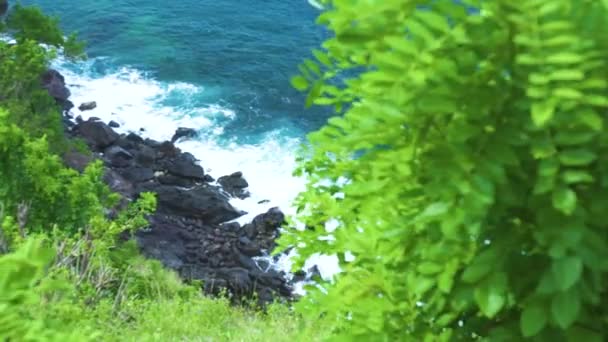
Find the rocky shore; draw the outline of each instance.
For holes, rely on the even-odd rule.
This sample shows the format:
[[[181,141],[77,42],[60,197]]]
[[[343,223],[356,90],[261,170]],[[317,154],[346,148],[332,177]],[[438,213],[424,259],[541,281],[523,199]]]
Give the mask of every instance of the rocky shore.
[[[284,214],[276,207],[258,216],[250,223],[243,226],[231,221],[245,214],[230,204],[231,197],[243,198],[248,196],[247,183],[240,172],[220,177],[217,181],[203,170],[194,156],[177,148],[174,143],[177,139],[191,137],[193,133],[183,129],[177,132],[172,141],[157,141],[143,138],[135,133],[119,134],[111,126],[116,127],[115,123],[105,123],[93,118],[84,121],[79,117],[74,119],[71,112],[75,106],[69,101],[70,91],[66,86],[64,77],[56,70],[49,70],[42,77],[43,85],[56,100],[63,110],[66,132],[70,137],[82,139],[90,148],[92,155],[74,151],[65,154],[64,161],[70,167],[81,170],[94,159],[103,160],[105,167],[105,181],[111,189],[122,196],[123,204],[133,201],[143,192],[154,192],[157,197],[157,212],[149,217],[149,227],[139,231],[134,236],[143,254],[161,261],[165,266],[175,270],[185,279],[202,281],[205,292],[214,295],[226,290],[236,300],[255,297],[262,304],[278,299],[291,299],[292,289],[284,274],[268,267],[268,262],[255,258],[265,255],[275,247],[275,240],[284,221]]]

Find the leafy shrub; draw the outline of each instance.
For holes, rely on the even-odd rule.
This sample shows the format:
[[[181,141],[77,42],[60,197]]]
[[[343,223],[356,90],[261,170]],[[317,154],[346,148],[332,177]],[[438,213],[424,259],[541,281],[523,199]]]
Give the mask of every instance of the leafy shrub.
[[[532,338],[536,340],[600,341],[607,338],[608,232],[604,216],[608,209],[608,132],[605,127],[608,92],[607,8],[604,2],[571,0],[489,1],[337,1],[325,0],[319,22],[335,34],[315,53],[316,61],[306,60],[292,84],[302,90],[309,89],[309,103],[335,106],[339,115],[330,119],[325,127],[309,135],[310,147],[302,159],[298,172],[310,176],[307,190],[298,197],[299,218],[309,229],[283,234],[282,246],[298,245],[300,264],[313,253],[338,253],[342,270],[334,285],[324,284],[299,303],[299,311],[309,317],[323,315],[334,322],[334,330],[343,338],[363,340],[467,340],[477,337],[493,340],[511,341]],[[341,223],[329,240],[324,225],[331,218]],[[346,251],[356,256],[352,263],[345,260]],[[479,9],[471,16],[465,4]]]
[[[53,259],[53,253],[40,238],[30,238],[14,253],[0,256],[0,336],[3,340],[12,341],[79,341],[94,338],[94,332],[85,326],[81,326],[76,329],[66,329],[65,322],[57,327],[56,323],[63,317],[52,318],[39,316],[37,308],[47,295],[70,287],[66,282],[55,279],[45,278],[47,268]]]

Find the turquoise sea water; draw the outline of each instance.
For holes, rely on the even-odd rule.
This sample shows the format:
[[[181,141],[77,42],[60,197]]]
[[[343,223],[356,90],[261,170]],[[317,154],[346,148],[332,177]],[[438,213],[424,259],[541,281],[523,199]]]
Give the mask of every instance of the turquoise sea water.
[[[47,12],[58,16],[66,32],[77,31],[88,44],[87,51],[92,60],[87,71],[97,77],[115,72],[125,66],[145,73],[150,78],[160,82],[189,84],[205,89],[195,94],[174,92],[163,100],[163,104],[187,110],[207,105],[216,105],[234,112],[234,118],[224,124],[224,137],[253,144],[265,133],[281,128],[284,134],[298,136],[317,128],[325,121],[327,114],[318,108],[303,113],[303,96],[290,87],[289,79],[297,70],[297,64],[310,55],[310,50],[320,44],[324,37],[324,31],[313,23],[319,12],[304,0],[187,0],[170,1],[150,0],[40,0],[22,2],[41,6]]]
[[[290,87],[289,78],[297,72],[297,65],[326,38],[327,33],[314,23],[319,12],[305,0],[183,0],[171,1],[149,0],[23,0],[23,5],[38,4],[46,13],[58,16],[66,33],[76,31],[87,43],[88,61],[75,63],[60,59],[53,63],[65,76],[72,92],[72,101],[78,106],[81,102],[95,100],[99,104],[95,110],[81,113],[75,110],[76,115],[99,117],[105,121],[113,120],[120,123],[122,132],[143,130],[143,135],[156,139],[168,139],[179,125],[200,130],[200,139],[179,143],[179,147],[194,154],[211,175],[217,177],[241,170],[249,182],[253,197],[247,201],[234,200],[236,206],[251,213],[243,221],[271,206],[277,206],[289,213],[291,200],[303,187],[304,181],[293,177],[295,151],[307,133],[320,127],[331,113],[322,108],[304,109],[304,96]],[[260,205],[261,199],[271,202]]]

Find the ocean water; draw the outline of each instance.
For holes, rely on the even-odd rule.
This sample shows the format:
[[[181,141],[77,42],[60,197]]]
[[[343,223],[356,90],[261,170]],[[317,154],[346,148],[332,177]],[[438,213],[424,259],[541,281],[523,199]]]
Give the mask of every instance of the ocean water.
[[[22,0],[23,5],[37,4],[47,13],[58,17],[65,32],[77,32],[87,43],[88,61],[74,63],[60,57],[53,65],[64,75],[72,93],[71,99],[77,106],[84,101],[97,101],[98,107],[92,111],[80,112],[74,108],[73,113],[87,118],[93,116],[118,122],[123,133],[132,131],[157,140],[170,139],[178,126],[197,128],[200,138],[178,143],[178,147],[195,155],[207,172],[216,178],[241,170],[250,184],[251,198],[245,200],[233,199],[232,204],[249,213],[237,220],[242,223],[248,222],[256,215],[276,205],[288,214],[294,213],[290,202],[304,187],[305,180],[292,177],[295,166],[295,153],[307,133],[323,125],[331,113],[325,108],[304,108],[305,95],[293,90],[288,79],[297,72],[297,65],[327,37],[328,33],[314,23],[319,11],[306,0],[187,0],[171,1],[149,0]],[[308,268],[316,264],[324,277],[329,278],[340,269],[334,256],[319,256],[308,260]],[[284,269],[289,267],[289,258],[282,258],[277,266]]]
[[[135,131],[156,139],[169,139],[179,125],[199,129],[200,139],[177,144],[180,148],[193,153],[212,176],[217,177],[241,170],[250,184],[251,200],[235,200],[235,205],[251,214],[240,219],[245,221],[269,207],[277,206],[290,213],[289,203],[303,187],[303,180],[293,178],[294,153],[307,133],[320,127],[331,113],[321,108],[304,109],[304,95],[291,88],[289,78],[297,72],[297,66],[328,34],[314,22],[319,12],[305,0],[190,0],[170,1],[148,0],[51,0],[27,1],[22,4],[36,4],[49,14],[58,16],[66,33],[76,31],[87,44],[88,61],[75,63],[60,59],[53,64],[65,75],[73,94],[72,99],[76,106],[85,101],[97,101],[96,110],[80,113],[84,118],[94,116],[120,123],[122,131]],[[263,200],[271,201],[263,205],[257,203]]]

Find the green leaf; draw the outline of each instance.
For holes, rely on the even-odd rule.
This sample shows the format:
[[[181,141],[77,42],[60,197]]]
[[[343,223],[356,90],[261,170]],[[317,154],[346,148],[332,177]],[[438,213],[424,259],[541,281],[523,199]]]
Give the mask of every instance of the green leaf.
[[[565,186],[560,186],[555,189],[554,190],[552,198],[553,207],[567,215],[571,215],[576,208],[577,202],[577,196],[575,192],[569,188]]]
[[[305,102],[306,107],[310,107],[319,96],[321,92],[322,86],[322,82],[318,81],[314,83],[314,84],[310,90]]]
[[[316,59],[323,64],[328,67],[332,67],[332,65],[331,60],[327,54],[319,50],[316,49],[312,51]]]
[[[553,92],[554,96],[570,100],[575,100],[579,99],[583,97],[583,93],[575,89],[571,88],[555,88]]]
[[[596,112],[592,110],[588,110],[578,114],[577,115],[576,119],[579,120],[588,127],[596,131],[602,131],[603,127],[603,118]]]
[[[603,107],[608,107],[608,97],[600,95],[586,95],[583,99],[585,103],[596,106]]]
[[[540,305],[536,304],[531,305],[526,307],[522,313],[520,320],[520,326],[522,333],[524,337],[531,337],[536,335],[541,332],[546,325],[547,321],[547,316],[544,309]]]
[[[309,59],[305,59],[304,61],[304,65],[311,71],[316,75],[320,77],[321,75],[321,71],[318,64],[313,61],[314,60]]]
[[[547,75],[540,73],[531,73],[529,76],[529,82],[534,84],[537,85],[545,85],[549,83],[550,83],[550,79]]]
[[[476,283],[482,279],[492,271],[495,267],[497,263],[497,253],[496,248],[491,248],[479,254],[473,261],[464,271],[461,278],[463,282],[470,284]]]
[[[567,329],[575,322],[578,317],[580,311],[581,305],[577,291],[568,291],[566,292],[561,292],[554,297],[553,298],[551,304],[551,311],[553,319],[555,320],[562,329]]]
[[[434,29],[441,32],[449,32],[450,28],[446,17],[432,11],[417,11],[416,16],[424,21],[424,23],[428,25]]]
[[[307,79],[300,75],[299,75],[291,78],[291,83],[294,88],[300,91],[302,91],[306,90],[309,86]]]
[[[590,142],[593,138],[597,136],[596,132],[584,131],[577,131],[579,132],[571,131],[563,131],[557,133],[554,139],[557,144],[562,145],[579,145],[584,144]]]
[[[430,262],[422,262],[417,268],[418,272],[424,275],[430,275],[438,273],[443,270],[442,266],[436,263]]]
[[[551,55],[546,58],[546,62],[552,64],[562,65],[571,64],[575,64],[580,63],[584,61],[584,57],[579,54],[568,52],[562,52],[555,54]]]
[[[552,266],[552,272],[558,288],[563,291],[567,290],[579,281],[581,277],[583,269],[583,265],[582,261],[578,256],[574,256],[558,259],[553,261]]]
[[[562,178],[566,184],[591,183],[594,182],[594,178],[589,172],[581,170],[567,170],[562,173]]]
[[[585,166],[593,162],[597,157],[595,153],[591,151],[584,149],[569,149],[559,153],[559,159],[562,164],[568,166]]]
[[[480,288],[475,290],[475,298],[478,305],[483,314],[490,318],[493,317],[501,310],[505,303],[505,298],[503,294],[495,292],[490,289],[486,288]]]
[[[551,270],[546,270],[548,271],[544,271],[543,275],[536,289],[536,293],[541,294],[548,294],[553,293],[557,290],[556,287],[555,280],[553,276],[553,274]]]
[[[583,80],[585,76],[584,73],[579,70],[571,69],[560,69],[562,70],[557,70],[552,72],[549,74],[549,78],[553,81],[578,81]]]
[[[532,117],[534,124],[540,127],[544,126],[548,122],[552,119],[555,111],[555,105],[546,100],[542,102],[537,102],[532,105],[531,109],[532,113]]]
[[[440,202],[436,202],[428,206],[421,214],[416,217],[416,220],[424,220],[437,217],[443,215],[448,212],[449,206],[447,203]]]
[[[482,285],[477,287],[474,292],[474,298],[482,313],[486,316],[490,318],[494,317],[504,306],[506,302],[506,295],[505,291],[506,283],[506,276],[502,273],[497,273],[490,278]]]

